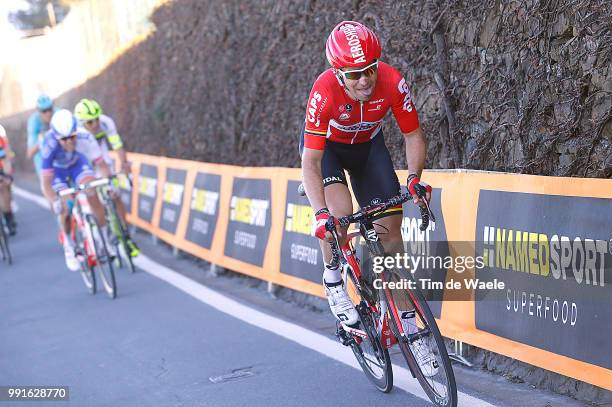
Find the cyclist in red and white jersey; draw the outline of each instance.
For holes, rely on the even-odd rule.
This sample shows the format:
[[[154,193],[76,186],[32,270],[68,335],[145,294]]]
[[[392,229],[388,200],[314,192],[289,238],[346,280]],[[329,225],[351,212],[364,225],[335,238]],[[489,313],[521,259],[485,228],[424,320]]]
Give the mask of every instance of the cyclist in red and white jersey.
[[[431,187],[420,181],[426,154],[426,143],[408,85],[402,75],[393,67],[381,61],[381,47],[377,36],[363,24],[352,21],[345,21],[338,24],[329,35],[326,45],[326,56],[332,67],[321,74],[314,83],[308,101],[304,130],[300,144],[302,159],[303,183],[310,202],[315,212],[315,235],[322,240],[321,245],[325,262],[323,282],[332,313],[345,324],[352,325],[358,321],[358,315],[343,285],[340,270],[330,268],[331,253],[327,242],[332,236],[324,227],[329,218],[353,214],[352,202],[345,173],[347,169],[357,202],[362,207],[379,201],[383,201],[400,194],[400,185],[382,134],[382,119],[391,110],[404,137],[409,175],[407,181],[408,191],[416,197],[414,186],[420,183],[427,191],[426,199],[430,199]],[[402,208],[398,207],[385,212],[377,222],[385,231],[379,235],[387,253],[403,252],[401,232]],[[344,239],[346,231],[338,227],[338,234]],[[424,205],[417,197],[414,203]]]

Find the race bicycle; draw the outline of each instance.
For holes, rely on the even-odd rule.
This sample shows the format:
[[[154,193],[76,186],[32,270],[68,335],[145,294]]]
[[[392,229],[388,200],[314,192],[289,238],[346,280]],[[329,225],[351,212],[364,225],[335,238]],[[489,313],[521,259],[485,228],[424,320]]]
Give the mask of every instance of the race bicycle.
[[[131,256],[132,248],[130,245],[130,238],[127,225],[119,215],[115,202],[112,195],[113,194],[110,185],[115,183],[118,179],[116,175],[109,177],[109,184],[98,187],[98,195],[105,209],[105,214],[109,227],[115,238],[113,242],[107,242],[116,246],[117,259],[120,269],[126,264],[130,272],[134,273],[136,270]]]
[[[96,293],[96,281],[95,274],[99,274],[103,287],[110,298],[116,298],[117,292],[116,282],[112,262],[112,257],[109,253],[104,235],[91,209],[85,192],[90,189],[109,184],[109,178],[101,178],[85,184],[80,184],[74,187],[59,191],[60,196],[71,196],[76,199],[69,200],[70,232],[70,238],[74,241],[75,254],[81,265],[80,274],[87,288],[92,295]]]
[[[370,255],[374,257],[386,256],[373,219],[388,209],[413,199],[410,194],[402,194],[385,202],[364,207],[354,214],[336,219],[341,228],[358,222],[360,231],[348,232],[345,245],[341,246],[333,220],[327,222],[326,229],[332,233],[333,239],[330,243],[332,256],[331,267],[339,266],[343,273],[344,285],[349,277],[354,288],[355,305],[359,316],[357,324],[348,326],[338,321],[336,334],[343,345],[350,346],[359,364],[370,381],[382,392],[389,392],[393,386],[393,373],[388,349],[397,343],[413,377],[417,379],[432,403],[439,406],[457,407],[457,391],[455,379],[445,344],[432,313],[423,295],[416,284],[414,289],[389,289],[390,284],[413,280],[412,274],[408,270],[397,268],[386,268],[377,275],[364,268],[363,272],[352,241],[360,236],[364,239]],[[430,219],[435,222],[435,217],[426,201],[421,210],[421,231],[428,227]],[[420,367],[418,360],[428,360],[426,372]],[[377,289],[374,283],[375,277],[380,279]],[[424,196],[424,191],[417,191],[418,196]]]

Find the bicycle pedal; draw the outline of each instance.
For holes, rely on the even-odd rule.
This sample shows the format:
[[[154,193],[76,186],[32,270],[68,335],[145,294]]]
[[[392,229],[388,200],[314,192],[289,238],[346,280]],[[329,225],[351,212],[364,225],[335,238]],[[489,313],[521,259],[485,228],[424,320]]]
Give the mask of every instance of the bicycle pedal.
[[[353,337],[353,336],[346,332],[340,323],[337,323],[336,336],[342,345],[346,346],[350,346],[356,343],[354,338]]]

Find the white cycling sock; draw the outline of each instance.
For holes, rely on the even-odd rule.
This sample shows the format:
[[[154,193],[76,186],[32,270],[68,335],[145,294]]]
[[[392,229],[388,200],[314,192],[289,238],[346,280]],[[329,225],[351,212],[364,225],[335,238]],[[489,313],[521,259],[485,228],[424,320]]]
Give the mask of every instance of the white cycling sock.
[[[62,232],[63,234],[63,246],[65,247],[69,247],[74,248],[74,243],[70,237],[66,232]]]
[[[338,283],[342,280],[340,270],[340,268],[338,267],[334,269],[329,268],[329,265],[325,264],[323,275],[324,282],[328,285],[334,285]]]

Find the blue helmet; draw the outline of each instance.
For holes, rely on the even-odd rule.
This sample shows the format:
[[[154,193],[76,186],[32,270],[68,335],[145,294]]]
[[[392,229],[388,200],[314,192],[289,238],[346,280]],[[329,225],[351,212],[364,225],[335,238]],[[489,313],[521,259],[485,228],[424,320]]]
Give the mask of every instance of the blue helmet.
[[[38,97],[37,102],[37,109],[40,110],[46,110],[52,108],[53,104],[52,99],[48,96],[44,94],[43,94]]]

